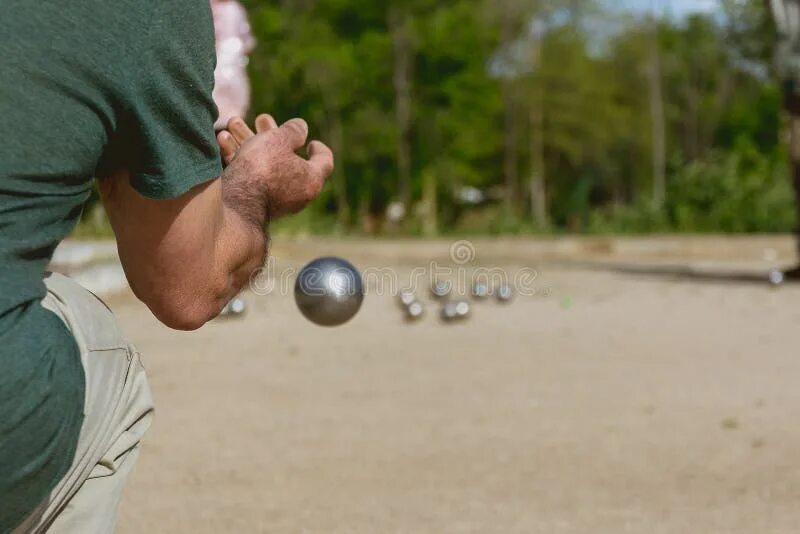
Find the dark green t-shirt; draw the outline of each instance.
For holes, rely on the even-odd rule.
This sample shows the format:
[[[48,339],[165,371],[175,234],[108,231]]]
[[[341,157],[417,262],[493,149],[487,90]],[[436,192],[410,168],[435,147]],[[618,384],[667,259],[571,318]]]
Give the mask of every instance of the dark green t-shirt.
[[[72,463],[83,414],[84,378],[75,341],[60,320],[39,304],[45,293],[42,275],[57,244],[72,230],[89,195],[93,179],[123,167],[130,170],[134,187],[145,196],[171,199],[220,174],[220,159],[213,129],[217,111],[211,98],[215,60],[212,20],[208,0],[84,0],[76,3],[59,0],[5,0],[0,8],[0,298],[0,533],[7,532],[43,500]]]

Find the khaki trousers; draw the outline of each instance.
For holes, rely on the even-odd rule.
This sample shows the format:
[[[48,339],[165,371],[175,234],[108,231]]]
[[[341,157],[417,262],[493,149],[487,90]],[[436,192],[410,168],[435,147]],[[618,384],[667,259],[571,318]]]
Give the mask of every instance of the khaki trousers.
[[[51,274],[45,281],[49,292],[42,304],[61,318],[73,334],[79,347],[86,380],[84,418],[74,461],[69,471],[45,501],[15,530],[13,534],[25,534],[46,532],[56,534],[108,534],[115,530],[117,513],[124,486],[138,457],[141,438],[151,424],[153,409],[151,394],[139,353],[122,335],[111,312],[100,299],[70,279],[58,274]]]

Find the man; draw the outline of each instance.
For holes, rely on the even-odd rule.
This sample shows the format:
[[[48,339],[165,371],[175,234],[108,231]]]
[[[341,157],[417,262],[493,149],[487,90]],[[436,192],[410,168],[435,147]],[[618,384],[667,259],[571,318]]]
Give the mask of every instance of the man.
[[[778,33],[776,58],[778,71],[784,88],[784,107],[789,114],[791,135],[790,142],[790,152],[793,182],[798,210],[798,214],[800,218],[800,0],[765,0],[773,15]],[[800,281],[800,267],[785,272],[786,280]],[[798,254],[800,254],[800,222],[798,222]]]
[[[257,118],[255,135],[237,118],[215,138],[216,109],[212,100],[215,50],[209,0],[90,0],[68,3],[57,0],[7,0],[0,18],[0,130],[5,133],[0,154],[0,489],[0,532],[106,533],[113,531],[122,487],[137,457],[139,440],[151,421],[152,403],[138,353],[120,333],[111,313],[97,298],[64,277],[44,273],[55,246],[73,229],[96,176],[101,179],[101,195],[116,235],[120,257],[133,292],[170,328],[194,330],[216,315],[265,259],[268,244],[263,229],[269,220],[299,211],[319,192],[334,163],[330,150],[319,141],[308,144],[308,160],[294,154],[306,144],[307,128],[303,120],[295,119],[279,127],[267,114]],[[219,153],[229,165],[222,171]]]

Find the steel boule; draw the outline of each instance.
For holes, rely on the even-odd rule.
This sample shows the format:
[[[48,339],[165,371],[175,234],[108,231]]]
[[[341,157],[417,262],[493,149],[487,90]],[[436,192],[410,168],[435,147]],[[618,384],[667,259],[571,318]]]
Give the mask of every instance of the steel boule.
[[[404,290],[399,293],[397,298],[399,305],[403,308],[407,308],[413,303],[418,302],[415,293],[411,290]]]
[[[405,309],[405,317],[407,321],[412,322],[416,321],[422,318],[425,313],[425,307],[421,302],[415,301],[408,305]]]
[[[482,300],[488,299],[491,293],[491,289],[488,283],[478,282],[473,285],[472,291],[472,295],[475,299]]]
[[[782,271],[778,270],[772,270],[769,274],[769,281],[771,285],[775,286],[779,286],[783,284],[785,280],[785,275]]]
[[[499,302],[504,303],[508,303],[512,301],[514,297],[514,292],[511,286],[503,284],[499,286],[496,291],[496,297]]]
[[[233,317],[240,316],[245,314],[247,308],[246,303],[241,297],[237,297],[233,299],[225,306],[219,316],[228,317]]]
[[[307,319],[320,326],[331,327],[342,325],[354,317],[361,308],[365,293],[362,276],[352,264],[343,259],[335,257],[324,257],[313,261],[304,267],[298,275],[294,293],[296,303],[301,312]]]
[[[458,315],[455,304],[454,302],[445,302],[442,307],[440,315],[442,320],[446,322],[451,322],[457,319]]]
[[[434,298],[439,299],[443,299],[449,296],[451,292],[452,288],[450,283],[446,281],[437,281],[432,284],[431,289],[431,293]]]
[[[457,318],[462,319],[468,318],[471,315],[472,307],[469,301],[463,300],[455,302],[455,309]]]
[[[443,304],[440,315],[442,320],[445,322],[454,322],[464,320],[470,317],[472,310],[470,302],[465,300],[459,300],[455,301],[448,301]]]

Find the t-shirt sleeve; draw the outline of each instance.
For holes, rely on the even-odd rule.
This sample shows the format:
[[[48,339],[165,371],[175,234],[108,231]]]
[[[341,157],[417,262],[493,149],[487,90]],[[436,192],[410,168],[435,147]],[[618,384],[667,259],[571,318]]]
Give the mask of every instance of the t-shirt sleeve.
[[[128,155],[126,165],[130,173],[132,186],[144,196],[161,199],[178,197],[197,185],[218,177],[222,171],[219,150],[213,126],[218,113],[212,97],[216,59],[212,17],[208,0],[172,0],[158,3],[160,8],[152,14],[151,24],[141,35],[142,52],[135,64],[135,76],[130,79],[131,92],[122,137],[124,147],[120,147]]]

